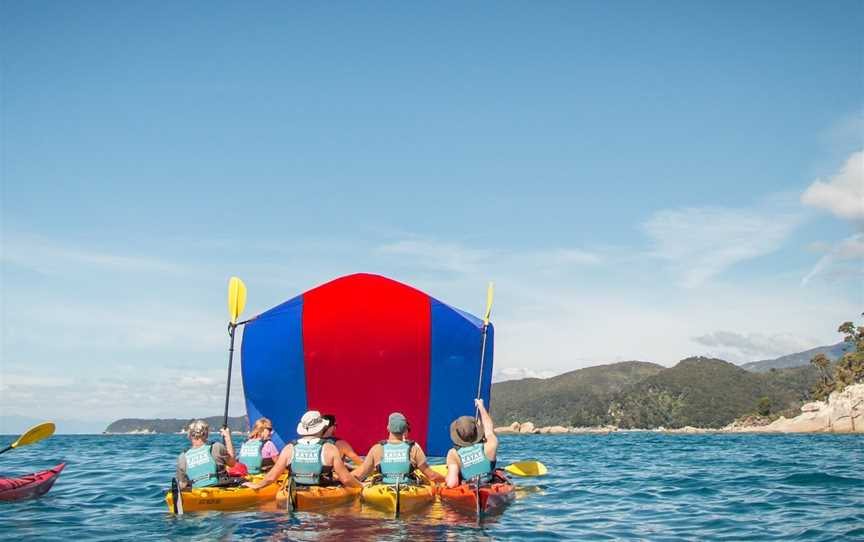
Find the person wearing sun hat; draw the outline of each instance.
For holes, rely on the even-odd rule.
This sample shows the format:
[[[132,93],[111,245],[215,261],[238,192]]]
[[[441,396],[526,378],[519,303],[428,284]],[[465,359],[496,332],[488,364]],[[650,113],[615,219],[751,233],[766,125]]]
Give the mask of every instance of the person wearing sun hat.
[[[319,412],[314,410],[305,412],[297,426],[298,439],[287,444],[280,454],[275,464],[260,482],[246,482],[245,486],[257,489],[273,483],[290,465],[290,474],[297,485],[334,485],[341,484],[348,487],[363,487],[347,469],[336,446],[322,438],[329,423]]]
[[[483,403],[482,399],[475,399],[475,404],[478,410],[480,417],[479,421],[471,416],[461,416],[452,422],[450,428],[450,437],[456,447],[449,449],[446,460],[447,468],[446,485],[451,488],[457,486],[464,480],[473,480],[479,478],[481,483],[490,482],[494,475],[497,456],[498,440],[494,432],[494,424]]]
[[[358,480],[364,480],[373,470],[377,470],[381,477],[382,483],[389,484],[417,482],[413,477],[414,470],[419,469],[430,480],[434,482],[443,482],[444,478],[429,467],[425,454],[419,444],[406,438],[411,426],[402,413],[394,412],[389,415],[387,424],[388,438],[377,443],[370,448],[362,465],[356,468],[352,473]]]

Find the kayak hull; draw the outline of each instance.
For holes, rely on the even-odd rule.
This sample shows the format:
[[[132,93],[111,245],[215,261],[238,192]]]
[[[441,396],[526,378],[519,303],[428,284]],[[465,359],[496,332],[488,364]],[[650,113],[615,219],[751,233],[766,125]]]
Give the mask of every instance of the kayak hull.
[[[15,478],[4,478],[0,479],[0,501],[11,501],[31,499],[40,497],[49,491],[59,476],[60,472],[64,469],[66,463],[62,463],[48,470],[38,472]]]
[[[295,486],[296,490],[295,494],[296,502],[295,509],[300,511],[307,510],[315,510],[323,508],[345,504],[354,501],[359,495],[362,489],[337,486]],[[288,498],[288,489],[281,489],[276,495],[276,501],[280,507],[286,507]]]
[[[488,484],[479,489],[480,507],[484,514],[492,514],[501,511],[515,500],[515,486],[508,482]],[[439,492],[442,503],[467,511],[477,511],[477,494],[474,487],[468,484],[462,484],[453,488],[442,488]]]
[[[433,503],[435,496],[435,487],[428,485],[401,485],[399,493],[399,512],[403,513],[417,511]],[[396,486],[385,484],[373,484],[363,488],[361,496],[364,503],[378,509],[392,514],[396,513]]]
[[[215,487],[187,489],[180,492],[182,502],[183,512],[222,511],[250,507],[263,502],[273,501],[280,486],[280,481],[258,489],[252,489],[244,486],[234,487]],[[170,489],[166,494],[165,500],[170,512],[174,513],[174,499]],[[246,477],[251,481],[260,480],[262,475]]]

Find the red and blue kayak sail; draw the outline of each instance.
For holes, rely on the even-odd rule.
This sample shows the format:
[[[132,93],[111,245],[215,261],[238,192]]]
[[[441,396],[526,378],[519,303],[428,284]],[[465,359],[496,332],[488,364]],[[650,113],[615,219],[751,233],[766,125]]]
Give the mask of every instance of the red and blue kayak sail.
[[[474,400],[481,380],[481,396],[488,406],[491,387],[494,334],[492,324],[488,326],[485,360],[481,367],[482,321],[409,286],[378,275],[354,274],[323,284],[262,313],[244,327],[242,347],[242,377],[250,423],[263,416],[271,419],[274,425],[274,440],[279,447],[296,438],[296,426],[304,411],[313,410],[337,416],[336,435],[347,440],[363,456],[372,444],[387,437],[387,416],[393,411],[403,412],[410,424],[409,438],[418,442],[430,456],[443,456],[452,445],[449,435],[449,425],[457,416],[474,414]]]

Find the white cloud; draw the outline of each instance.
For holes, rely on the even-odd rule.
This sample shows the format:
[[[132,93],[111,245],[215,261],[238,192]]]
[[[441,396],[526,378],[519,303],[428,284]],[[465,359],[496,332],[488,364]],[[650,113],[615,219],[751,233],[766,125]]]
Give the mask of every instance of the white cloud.
[[[224,410],[226,369],[199,369],[194,375],[183,369],[147,369],[146,374],[139,368],[133,371],[117,371],[115,366],[105,364],[102,372],[109,376],[89,375],[46,376],[32,371],[4,371],[0,383],[0,412],[52,419],[72,417],[82,419],[111,421],[126,417],[169,417],[182,418],[219,415]],[[231,389],[231,415],[245,411],[241,374],[236,364]]]
[[[419,239],[397,241],[377,247],[376,252],[380,254],[412,258],[414,263],[434,270],[461,273],[468,273],[477,271],[482,263],[487,261],[492,254],[491,250],[471,249],[457,243],[450,243]]]
[[[665,210],[655,213],[642,227],[655,244],[652,255],[670,261],[682,272],[684,286],[690,288],[699,286],[738,263],[771,253],[780,248],[790,234],[803,221],[800,214],[770,206],[758,208],[696,207]]]
[[[821,275],[840,275],[849,274],[859,281],[864,275],[864,233],[859,233],[848,237],[829,249],[829,252],[822,256],[806,276],[802,278],[801,285],[806,286],[815,278]]]
[[[36,346],[60,351],[73,350],[96,352],[120,348],[129,351],[157,349],[205,353],[224,350],[227,342],[223,315],[184,307],[148,305],[110,304],[110,300],[104,300],[105,305],[86,304],[68,300],[62,300],[55,304],[26,306],[15,311],[14,318],[8,318],[3,337],[8,359],[16,351]]]
[[[4,235],[2,241],[2,252],[0,252],[0,260],[34,270],[42,274],[61,275],[68,273],[70,267],[96,269],[114,272],[118,271],[143,274],[161,273],[179,274],[184,272],[184,268],[178,264],[153,258],[65,245],[36,236],[14,236]]]
[[[739,363],[773,358],[805,350],[814,347],[814,340],[788,333],[768,335],[759,333],[750,333],[744,334],[728,331],[717,331],[701,336],[694,337],[694,341],[710,349],[706,354]]]
[[[838,217],[853,220],[864,220],[864,151],[859,151],[852,154],[839,172],[827,180],[816,179],[800,197],[803,204],[826,209]]]
[[[375,252],[380,255],[406,257],[411,267],[422,268],[431,271],[442,271],[463,274],[478,274],[490,269],[512,268],[528,268],[545,272],[559,272],[581,267],[599,264],[604,261],[602,256],[594,252],[577,248],[554,248],[542,250],[520,251],[493,250],[472,248],[457,242],[444,242],[427,239],[408,239],[385,244],[377,248]]]

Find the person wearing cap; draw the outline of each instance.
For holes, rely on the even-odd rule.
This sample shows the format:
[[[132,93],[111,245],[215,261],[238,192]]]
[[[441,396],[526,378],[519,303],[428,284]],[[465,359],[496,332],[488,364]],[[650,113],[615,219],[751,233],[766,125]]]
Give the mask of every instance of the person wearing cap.
[[[220,432],[223,437],[225,444],[217,442],[208,445],[209,427],[206,421],[198,419],[190,423],[188,427],[188,437],[191,443],[191,447],[177,457],[176,476],[180,489],[185,489],[190,486],[194,488],[208,487],[216,485],[226,478],[226,467],[231,467],[235,465],[233,445],[229,428],[223,428]]]
[[[326,429],[329,423],[318,411],[308,411],[302,417],[297,427],[297,432],[300,438],[287,444],[282,451],[273,467],[260,482],[246,482],[245,486],[256,489],[274,483],[284,471],[290,467],[290,475],[299,486],[320,485],[335,485],[340,483],[348,487],[363,487],[346,468],[337,447],[323,438]]]
[[[336,416],[331,414],[324,414],[322,417],[328,421],[328,426],[324,434],[324,439],[334,444],[340,451],[343,461],[350,460],[356,466],[362,464],[363,460],[355,451],[351,445],[345,440],[335,436],[336,420]]]
[[[396,411],[389,415],[387,424],[388,438],[372,446],[369,451],[363,464],[356,468],[352,473],[358,480],[364,480],[375,468],[381,476],[381,483],[392,484],[416,481],[413,477],[414,470],[418,469],[430,480],[434,482],[443,482],[444,478],[429,467],[424,450],[416,443],[405,438],[411,427],[404,415]]]
[[[451,439],[456,447],[449,449],[446,460],[447,468],[446,485],[451,488],[458,486],[464,480],[473,480],[479,478],[481,483],[490,482],[493,477],[497,457],[498,439],[494,432],[494,424],[481,399],[474,400],[480,416],[479,421],[470,416],[461,416],[452,422],[450,428]]]

